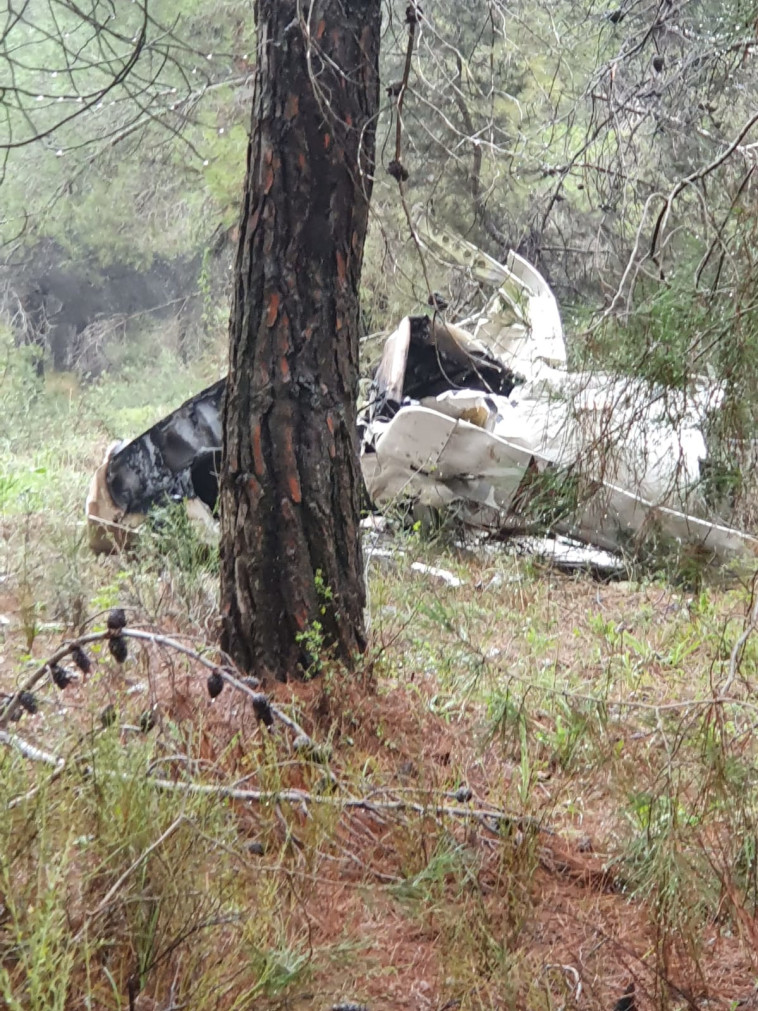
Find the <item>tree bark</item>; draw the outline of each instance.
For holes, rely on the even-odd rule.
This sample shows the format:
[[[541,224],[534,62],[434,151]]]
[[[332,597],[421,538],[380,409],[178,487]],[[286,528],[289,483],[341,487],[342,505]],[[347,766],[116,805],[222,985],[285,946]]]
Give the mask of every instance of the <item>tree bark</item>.
[[[320,642],[348,665],[365,648],[363,563],[359,535],[359,465],[356,426],[359,288],[373,174],[379,91],[380,0],[256,0],[257,52],[253,114],[230,325],[230,368],[225,402],[223,462],[220,482],[222,647],[244,671],[281,680],[304,675]]]

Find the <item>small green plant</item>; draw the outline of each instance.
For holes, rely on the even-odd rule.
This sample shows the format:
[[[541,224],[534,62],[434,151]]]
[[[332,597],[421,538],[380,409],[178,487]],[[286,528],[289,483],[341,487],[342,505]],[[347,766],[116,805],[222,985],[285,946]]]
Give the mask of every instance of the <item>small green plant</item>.
[[[174,570],[184,573],[190,583],[202,573],[219,574],[219,560],[216,538],[191,520],[184,502],[162,504],[153,508],[150,513],[147,524],[140,530],[138,541],[138,553],[145,561],[156,561],[160,559]]]
[[[322,618],[316,618],[311,621],[306,629],[296,635],[296,640],[301,648],[303,658],[302,663],[304,674],[308,679],[318,676],[325,670],[327,648],[324,624],[321,619],[326,617],[329,609],[329,605],[333,598],[332,588],[325,582],[322,570],[317,569],[314,575],[314,585],[318,601],[319,614]]]
[[[20,616],[25,638],[25,643],[27,654],[31,651],[38,632],[40,613],[44,606],[39,599],[37,592],[38,571],[35,563],[31,524],[31,512],[28,508],[24,515],[21,561],[18,579],[18,595]]]
[[[155,506],[136,537],[133,564],[124,566],[125,581],[119,598],[156,619],[166,609],[180,608],[203,631],[209,630],[214,622],[217,605],[219,561],[217,532],[209,515],[203,524],[191,521],[184,502]]]
[[[573,704],[568,698],[558,697],[555,702],[556,711],[554,719],[554,727],[551,733],[544,732],[538,735],[551,750],[550,760],[557,763],[562,769],[569,771],[578,764],[583,756],[591,747],[592,737],[599,714],[598,710],[606,707],[580,701]]]
[[[64,1011],[69,1007],[68,996],[76,959],[76,947],[68,929],[65,888],[70,851],[67,847],[57,852],[50,848],[53,839],[45,832],[39,855],[41,873],[36,876],[35,885],[27,903],[19,900],[14,870],[7,860],[0,858],[0,879],[4,900],[4,913],[7,918],[4,934],[7,939],[0,952],[0,995],[8,1011],[28,1011],[32,1009]]]
[[[323,625],[318,619],[314,619],[304,631],[297,633],[296,640],[302,651],[304,667],[304,672],[307,678],[315,677],[324,670],[324,653],[326,646]]]

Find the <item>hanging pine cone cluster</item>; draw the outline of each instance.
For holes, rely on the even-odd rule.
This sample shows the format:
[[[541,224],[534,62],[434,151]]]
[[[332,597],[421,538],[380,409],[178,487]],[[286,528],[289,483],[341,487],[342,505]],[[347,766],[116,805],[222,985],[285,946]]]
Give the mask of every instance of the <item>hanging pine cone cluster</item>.
[[[111,654],[118,663],[123,664],[126,660],[128,656],[128,649],[126,641],[123,636],[119,635],[108,639],[108,647]]]
[[[75,679],[73,673],[59,664],[55,663],[50,666],[50,671],[53,682],[61,690],[69,686]]]
[[[80,671],[86,675],[90,673],[92,668],[92,663],[89,657],[80,646],[75,646],[70,653],[71,660]]]
[[[108,643],[108,647],[111,654],[118,663],[123,664],[126,660],[128,656],[128,649],[126,641],[121,632],[127,623],[125,612],[123,608],[114,608],[109,613],[107,620],[107,627],[109,634]]]
[[[219,671],[214,671],[208,676],[206,684],[208,693],[211,699],[217,698],[222,692],[224,685],[223,677]]]
[[[114,608],[108,613],[107,624],[106,622],[108,630],[112,633],[118,633],[126,626],[127,622],[125,612],[123,608]]]
[[[268,727],[272,726],[274,722],[274,718],[269,701],[266,695],[262,693],[256,693],[252,700],[254,713],[258,720]]]
[[[412,2],[407,5],[405,13],[405,20],[407,25],[414,25],[419,23],[422,18],[422,7],[416,0],[412,0]]]
[[[38,712],[39,706],[35,695],[29,691],[21,691],[18,696],[18,707],[15,708],[10,718],[14,722],[19,720],[24,712],[34,715]],[[5,695],[3,692],[4,697],[0,705],[0,717],[3,715],[14,699],[14,695]]]

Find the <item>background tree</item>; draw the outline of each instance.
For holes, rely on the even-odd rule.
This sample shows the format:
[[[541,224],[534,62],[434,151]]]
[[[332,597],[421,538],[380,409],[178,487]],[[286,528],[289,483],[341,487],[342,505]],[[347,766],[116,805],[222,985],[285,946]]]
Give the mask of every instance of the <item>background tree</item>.
[[[132,262],[187,247],[215,215],[210,232],[232,205],[227,191],[221,196],[219,156],[243,155],[246,139],[241,113],[251,66],[247,58],[252,39],[240,0],[215,6],[213,24],[207,24],[208,0],[189,0],[177,16],[175,5],[162,0],[141,0],[118,9],[101,0],[83,6],[63,0],[24,0],[7,8],[0,36],[0,181],[3,187],[0,239],[6,242],[22,233],[28,245],[43,236],[55,239],[73,252],[96,251],[105,261],[131,254]],[[234,186],[238,188],[242,172],[233,175]],[[168,202],[174,201],[173,223]],[[200,195],[205,188],[205,214]]]
[[[180,358],[185,367],[213,354],[175,394],[182,399],[224,368],[215,358],[216,338],[228,324],[229,268],[234,243],[229,236],[238,214],[251,98],[253,30],[245,0],[214,1],[212,18],[209,0],[186,0],[179,12],[169,0],[144,0],[116,8],[105,2],[79,5],[62,0],[22,0],[0,16],[0,188],[0,306],[13,321],[17,341],[36,348],[37,362],[91,377],[132,364],[141,369],[146,342]]]
[[[358,370],[359,289],[372,183],[379,79],[380,0],[316,0],[306,7],[294,0],[257,0],[256,17],[258,35],[254,103],[230,329],[230,370],[226,396],[224,446],[220,487],[223,647],[242,669],[283,679],[307,671],[314,658],[310,646],[325,644],[349,664],[365,644],[363,625],[364,590],[359,525],[359,469],[356,441],[356,405]]]

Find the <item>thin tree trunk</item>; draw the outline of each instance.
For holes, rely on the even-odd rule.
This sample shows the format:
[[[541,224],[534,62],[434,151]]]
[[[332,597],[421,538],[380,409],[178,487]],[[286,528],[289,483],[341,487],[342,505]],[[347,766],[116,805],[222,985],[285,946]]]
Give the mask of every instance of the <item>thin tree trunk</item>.
[[[230,368],[224,415],[224,448],[221,481],[222,646],[243,670],[280,679],[301,676],[320,640],[348,665],[365,646],[363,569],[359,533],[359,466],[356,429],[359,288],[374,164],[381,0],[256,0],[258,38],[254,106],[230,327]]]

